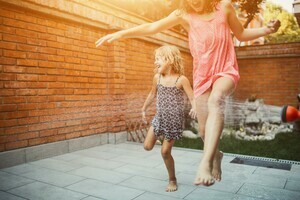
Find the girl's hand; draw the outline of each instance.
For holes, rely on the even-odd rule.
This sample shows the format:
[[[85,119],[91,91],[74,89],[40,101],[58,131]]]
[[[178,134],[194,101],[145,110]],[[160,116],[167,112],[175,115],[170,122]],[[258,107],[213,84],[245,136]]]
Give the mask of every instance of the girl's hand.
[[[266,33],[269,34],[277,32],[281,25],[281,22],[278,20],[270,20],[267,25],[266,29]]]
[[[105,42],[110,43],[121,38],[123,36],[118,32],[114,32],[116,33],[109,34],[104,36],[98,40],[97,40],[95,44],[96,44],[96,48],[103,44]]]
[[[145,111],[142,111],[142,120],[146,125],[147,123],[146,115]]]
[[[189,113],[189,115],[190,115],[192,119],[196,119],[197,115],[196,110],[192,108]]]

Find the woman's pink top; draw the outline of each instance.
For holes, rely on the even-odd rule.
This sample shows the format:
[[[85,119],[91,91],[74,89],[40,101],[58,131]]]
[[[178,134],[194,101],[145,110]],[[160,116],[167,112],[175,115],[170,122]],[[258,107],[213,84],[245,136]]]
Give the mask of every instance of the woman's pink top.
[[[195,98],[207,91],[219,77],[227,77],[231,79],[236,86],[239,79],[238,66],[230,28],[227,22],[225,13],[217,6],[214,17],[210,20],[206,20],[200,19],[199,15],[195,14],[189,14],[190,16],[189,45],[191,53],[193,57],[193,87]]]

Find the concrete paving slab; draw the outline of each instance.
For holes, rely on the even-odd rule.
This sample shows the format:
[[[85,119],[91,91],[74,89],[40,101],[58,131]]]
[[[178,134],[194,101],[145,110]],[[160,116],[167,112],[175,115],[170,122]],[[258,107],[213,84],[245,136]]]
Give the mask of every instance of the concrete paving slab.
[[[0,191],[0,200],[25,200],[25,199],[11,194],[4,192]]]
[[[260,198],[271,200],[293,200],[300,199],[300,193],[288,190],[275,188],[262,186],[259,185],[259,186],[255,184],[245,183],[239,191],[238,194]]]
[[[160,153],[161,146],[157,145],[152,151],[144,151],[142,143],[133,143],[106,144],[37,161],[6,168],[0,170],[0,200],[5,199],[57,199],[62,200],[66,199],[103,200],[145,200],[149,199],[174,200],[182,199],[189,200],[197,199],[206,200],[257,200],[261,199],[290,200],[300,199],[300,167],[294,163],[290,171],[284,170],[230,163],[236,156],[225,153],[222,162],[222,182],[216,182],[212,187],[194,186],[193,183],[201,156],[203,152],[201,151],[178,148],[173,149],[178,187],[177,192],[164,192],[168,182],[167,171]]]
[[[79,200],[87,196],[87,195],[62,188],[39,182],[35,182],[30,184],[29,184],[7,191],[10,193],[32,200],[42,200],[40,199],[47,200]]]
[[[130,200],[135,198],[144,193],[144,191],[131,188],[127,187],[103,182],[95,180],[88,179],[83,181],[67,187],[68,189],[85,194],[95,196],[93,197],[98,197],[106,199],[115,200]]]
[[[11,174],[1,171],[0,172],[0,190],[5,191],[14,188],[18,187],[34,182],[34,180],[33,180],[19,176]]]
[[[78,176],[76,176],[71,174],[63,173],[61,172],[48,169],[35,169],[35,170],[22,174],[23,178],[24,177],[38,181],[52,185],[54,185],[60,187],[64,187],[80,181],[86,178]]]
[[[133,176],[134,175],[130,175],[113,171],[103,169],[86,166],[69,172],[69,174],[72,174],[87,178],[94,179],[105,182],[116,184],[121,182]]]

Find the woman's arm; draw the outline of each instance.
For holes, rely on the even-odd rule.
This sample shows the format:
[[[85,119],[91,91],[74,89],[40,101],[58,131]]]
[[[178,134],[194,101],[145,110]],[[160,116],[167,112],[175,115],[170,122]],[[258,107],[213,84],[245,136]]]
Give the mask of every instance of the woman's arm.
[[[189,114],[194,120],[196,117],[196,102],[195,100],[193,91],[189,81],[185,76],[182,76],[180,81],[184,90],[186,94],[187,95],[192,107]]]
[[[142,117],[143,121],[147,122],[146,121],[146,111],[147,109],[151,104],[155,98],[156,97],[157,89],[157,82],[159,75],[160,74],[156,74],[153,79],[153,82],[151,90],[146,99],[142,108]]]
[[[240,41],[247,41],[251,40],[267,35],[271,33],[274,33],[279,29],[280,25],[280,21],[276,20],[273,20],[269,22],[267,26],[259,28],[247,29],[244,28],[241,23],[238,19],[235,11],[233,6],[232,5],[229,1],[224,1],[223,5],[225,10],[226,10],[228,19],[228,23],[232,31],[236,38]]]
[[[131,38],[135,37],[151,35],[173,27],[181,23],[182,21],[181,15],[178,15],[178,11],[176,10],[169,15],[167,17],[157,21],[150,23],[143,24],[129,29],[123,30],[110,34],[104,36],[97,41],[96,42],[96,47],[98,47],[105,42],[111,43],[112,42],[119,39],[124,38]]]

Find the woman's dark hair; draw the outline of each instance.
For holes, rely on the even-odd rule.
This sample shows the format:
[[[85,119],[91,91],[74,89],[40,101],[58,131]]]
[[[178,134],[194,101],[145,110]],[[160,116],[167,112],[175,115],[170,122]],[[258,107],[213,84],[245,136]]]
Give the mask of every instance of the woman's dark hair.
[[[200,14],[213,12],[216,7],[220,2],[222,0],[205,0],[204,3],[204,7],[202,11],[198,12]],[[182,0],[181,3],[180,8],[184,10],[184,11],[189,13],[190,12],[196,12],[189,4],[187,1],[188,0]]]

